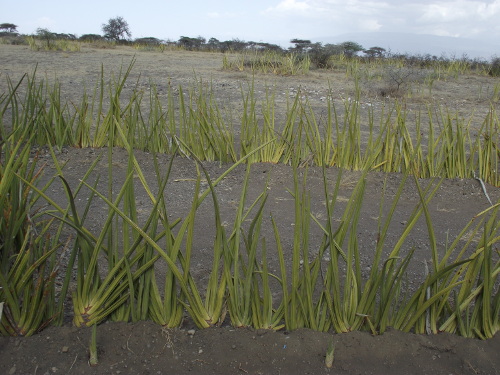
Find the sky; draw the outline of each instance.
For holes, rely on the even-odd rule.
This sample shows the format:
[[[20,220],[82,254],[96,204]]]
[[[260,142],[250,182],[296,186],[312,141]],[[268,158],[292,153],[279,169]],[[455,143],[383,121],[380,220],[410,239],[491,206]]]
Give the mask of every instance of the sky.
[[[102,34],[102,24],[119,15],[127,21],[133,38],[152,37],[177,41],[181,36],[215,38],[222,41],[236,38],[247,41],[276,43],[283,46],[292,38],[310,39],[314,42],[323,42],[323,38],[350,33],[374,33],[422,34],[479,40],[497,47],[496,55],[500,54],[500,0],[445,0],[441,1],[423,0],[388,0],[382,1],[360,0],[246,0],[144,0],[140,1],[134,0],[91,0],[72,2],[65,0],[8,0],[0,0],[0,23],[15,23],[18,27],[18,32],[25,34],[34,33],[39,26],[58,33],[87,34]]]

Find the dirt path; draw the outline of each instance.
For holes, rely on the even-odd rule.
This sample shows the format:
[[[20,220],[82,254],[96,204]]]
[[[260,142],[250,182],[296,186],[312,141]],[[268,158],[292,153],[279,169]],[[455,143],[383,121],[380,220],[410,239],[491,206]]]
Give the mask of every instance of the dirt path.
[[[490,341],[479,341],[446,334],[431,336],[407,334],[396,331],[390,331],[381,336],[373,336],[365,332],[354,332],[346,334],[334,335],[302,329],[292,332],[274,332],[226,327],[190,332],[186,330],[164,330],[149,321],[134,324],[108,323],[100,326],[98,332],[100,363],[97,367],[89,367],[87,348],[90,332],[72,327],[50,328],[29,339],[21,338],[0,338],[0,373],[5,374],[145,374],[158,375],[211,374],[215,375],[264,374],[306,374],[399,375],[408,374],[433,375],[498,374],[500,367],[498,356],[500,348],[500,339],[498,335]],[[325,350],[333,339],[335,346],[335,362],[331,371],[324,367]]]

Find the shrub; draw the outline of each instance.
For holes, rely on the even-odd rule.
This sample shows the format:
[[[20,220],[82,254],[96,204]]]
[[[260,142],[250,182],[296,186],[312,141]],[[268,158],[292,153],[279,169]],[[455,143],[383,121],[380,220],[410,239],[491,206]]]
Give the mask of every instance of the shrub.
[[[499,77],[500,75],[500,57],[496,57],[492,59],[491,65],[488,73],[489,73],[490,76]]]
[[[21,45],[26,45],[27,43],[25,36],[21,35],[17,33],[4,32],[0,32],[0,44]]]
[[[331,60],[332,56],[338,55],[342,55],[342,48],[338,45],[330,44],[326,44],[323,46],[319,43],[314,43],[308,53],[310,58],[311,62],[316,68],[325,69],[330,69],[334,67],[334,66]]]
[[[161,40],[154,37],[145,37],[141,38],[137,38],[133,41],[138,44],[151,45],[158,45],[162,43],[162,41]]]
[[[99,41],[104,39],[105,38],[98,34],[85,34],[77,38],[80,40],[78,41],[87,42],[92,42]]]
[[[428,75],[426,70],[405,66],[385,65],[379,73],[378,75],[380,79],[380,84],[372,83],[368,83],[369,89],[384,97],[400,97],[405,95],[414,83],[422,83]]]
[[[52,49],[54,42],[56,38],[54,33],[49,30],[45,28],[38,28],[36,32],[36,36],[43,41],[44,47],[47,51],[48,50]]]

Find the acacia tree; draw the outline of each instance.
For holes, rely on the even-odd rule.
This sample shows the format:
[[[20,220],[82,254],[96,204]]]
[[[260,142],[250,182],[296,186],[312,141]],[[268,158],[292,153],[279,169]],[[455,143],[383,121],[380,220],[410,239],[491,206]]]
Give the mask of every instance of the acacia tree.
[[[216,50],[220,48],[220,41],[216,38],[212,37],[208,40],[207,45],[210,50]]]
[[[45,44],[47,49],[50,49],[56,38],[56,34],[50,31],[49,29],[45,28],[39,28],[36,30],[36,34],[38,38],[42,39]]]
[[[199,36],[196,38],[189,37],[185,36],[181,36],[179,40],[178,41],[178,45],[183,47],[189,50],[194,50],[199,49],[205,44],[206,40],[203,36]]]
[[[101,35],[97,34],[84,34],[77,38],[81,41],[88,42],[92,42],[97,41],[103,39],[103,38]]]
[[[4,23],[0,24],[0,30],[6,32],[13,33],[17,32],[17,28],[18,26],[14,24],[10,23]]]
[[[364,49],[361,45],[355,42],[351,41],[347,41],[340,44],[341,48],[342,47],[344,55],[348,56],[346,57],[351,57],[355,56],[358,52],[365,50]]]
[[[363,52],[367,57],[372,58],[380,58],[384,56],[384,53],[387,51],[383,48],[374,46],[376,47],[371,47],[368,49],[363,51]]]
[[[114,18],[108,19],[108,23],[102,25],[102,30],[104,33],[104,37],[111,40],[118,41],[122,40],[126,35],[129,39],[132,35],[130,31],[128,23],[121,17]]]
[[[292,51],[300,53],[306,52],[309,49],[313,47],[311,41],[312,40],[307,40],[295,38],[289,41],[291,43],[295,44],[295,47],[289,49]]]

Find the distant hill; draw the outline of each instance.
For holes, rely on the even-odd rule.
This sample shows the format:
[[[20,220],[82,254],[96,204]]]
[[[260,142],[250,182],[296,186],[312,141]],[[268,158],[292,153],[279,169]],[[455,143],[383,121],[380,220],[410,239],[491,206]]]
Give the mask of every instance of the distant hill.
[[[332,43],[334,44],[346,41],[354,41],[360,44],[365,48],[377,46],[385,49],[394,53],[427,54],[438,56],[454,57],[459,58],[465,54],[470,58],[478,58],[489,60],[494,56],[500,56],[500,43],[495,44],[472,39],[449,37],[430,35],[402,33],[378,32],[371,33],[348,33],[330,37],[325,37],[311,38],[312,42]]]

